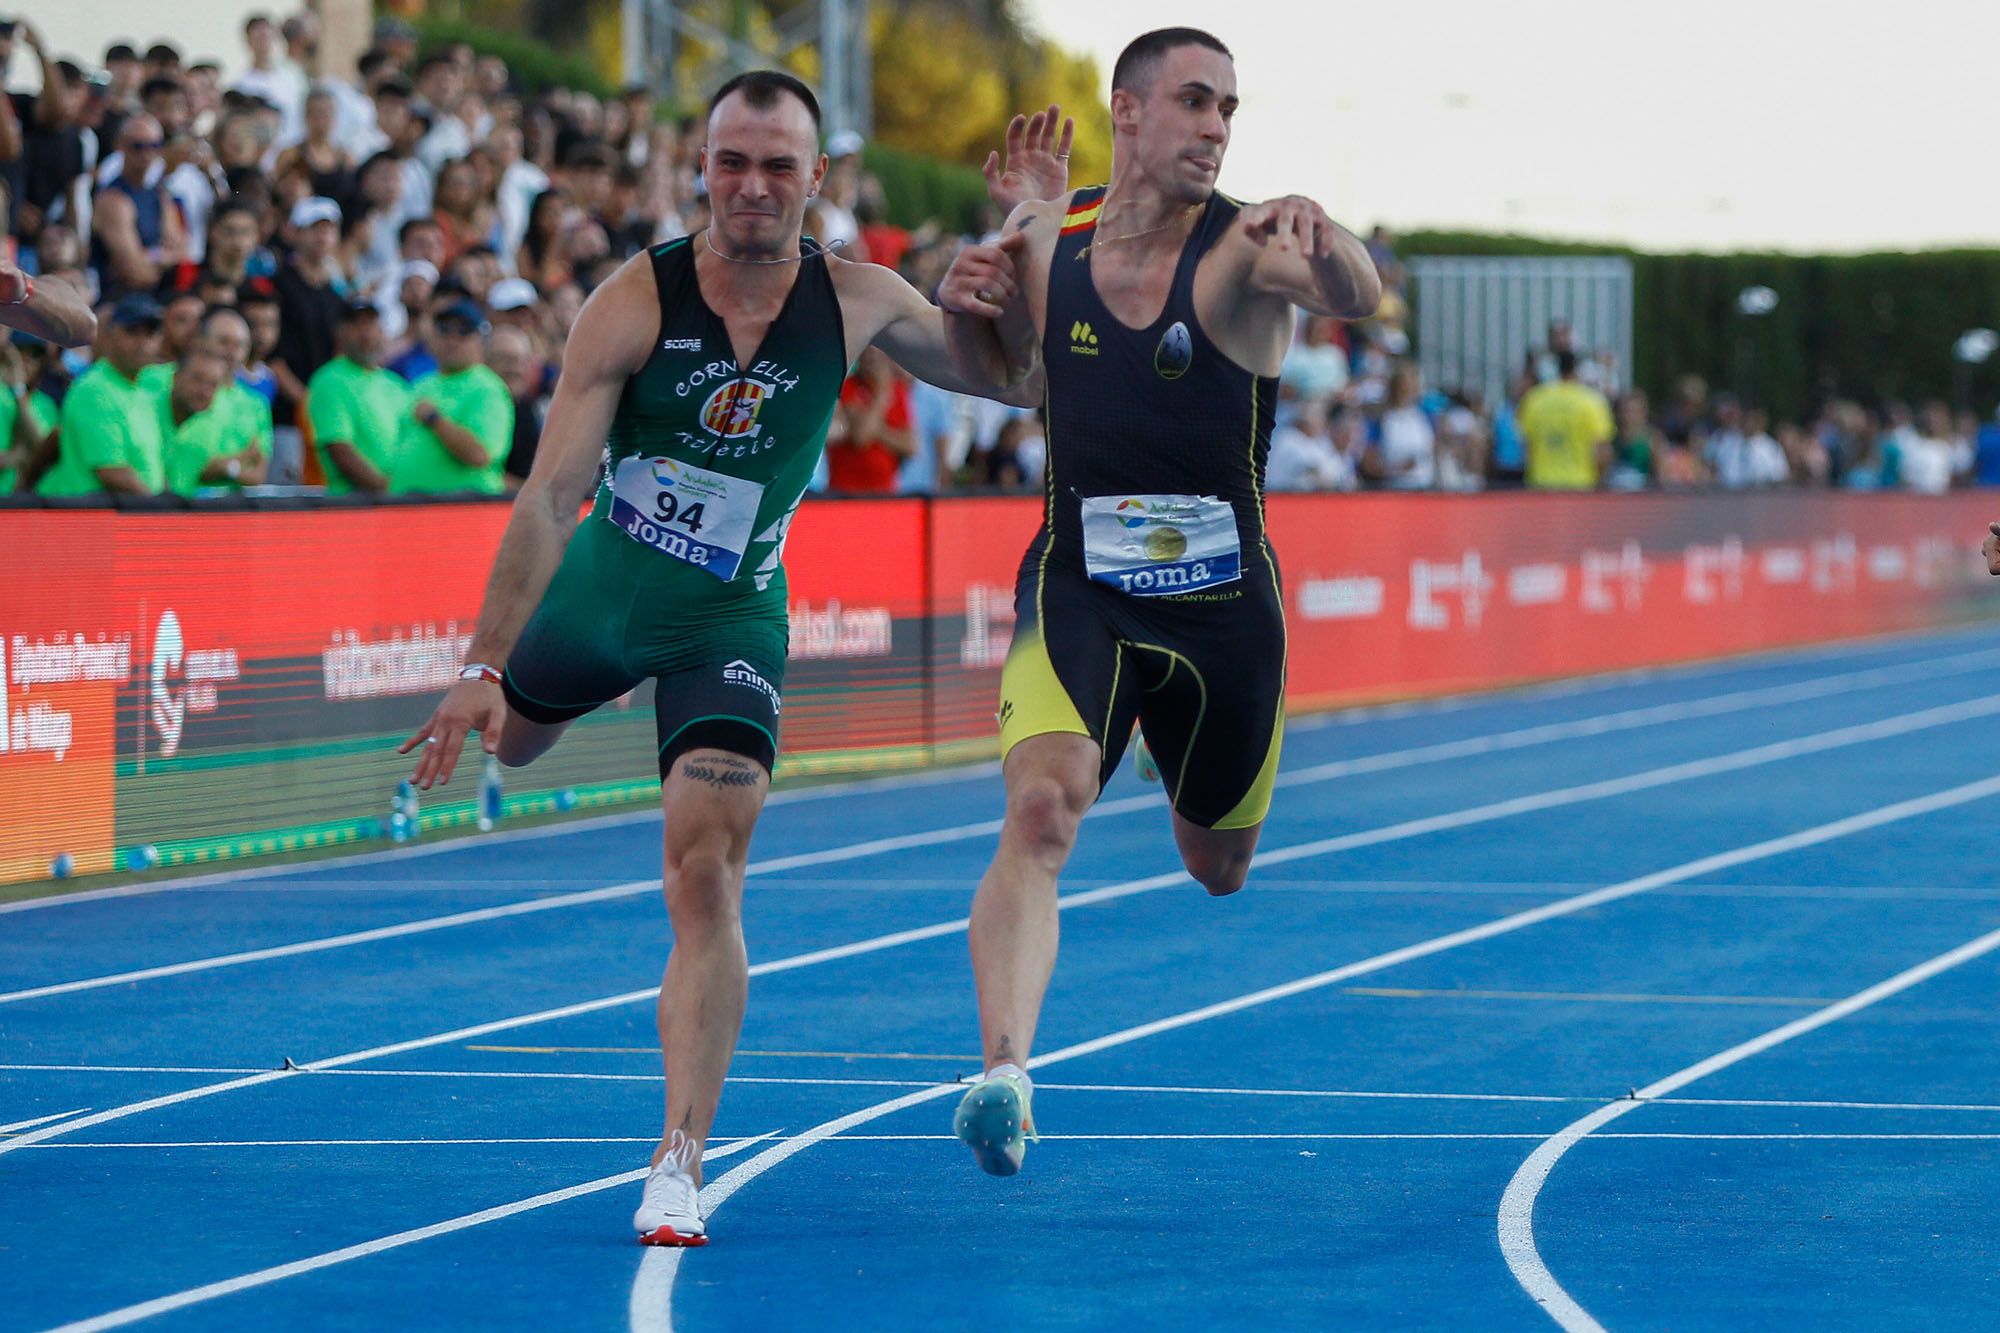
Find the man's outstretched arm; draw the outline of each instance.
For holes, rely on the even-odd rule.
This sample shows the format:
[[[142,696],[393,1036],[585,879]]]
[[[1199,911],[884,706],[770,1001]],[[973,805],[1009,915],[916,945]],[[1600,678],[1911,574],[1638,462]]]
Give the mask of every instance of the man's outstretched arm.
[[[1363,242],[1331,219],[1315,201],[1298,196],[1290,196],[1244,207],[1236,223],[1242,235],[1258,249],[1251,271],[1251,285],[1258,291],[1283,298],[1315,314],[1353,320],[1371,316],[1380,303],[1382,292],[1379,274]]]
[[[1012,271],[1012,258],[995,247],[970,247],[962,252],[939,291],[944,310],[930,303],[898,275],[878,266],[850,265],[841,273],[851,295],[848,305],[850,325],[861,319],[876,330],[869,340],[916,377],[944,389],[989,398],[1019,406],[1038,406],[1042,392],[1034,335]],[[971,341],[971,333],[995,340],[993,330],[952,330],[959,287],[974,292],[982,282],[996,295],[1018,306],[1004,328],[1010,343]],[[993,256],[984,267],[966,257],[985,252]],[[955,343],[962,338],[969,340],[963,353]],[[989,320],[973,315],[974,322],[983,325]]]
[[[517,494],[493,566],[467,657],[469,663],[503,666],[554,575],[586,499],[626,381],[644,363],[658,329],[658,306],[651,267],[643,252],[592,296],[577,319],[531,471]],[[468,732],[478,730],[487,753],[496,751],[507,709],[497,682],[484,679],[458,680],[425,724],[400,747],[402,754],[423,746],[413,779],[422,788],[449,781]]]
[[[81,295],[61,277],[45,276],[36,281],[20,271],[10,260],[0,256],[0,323],[67,348],[89,345],[96,337],[97,319]]]

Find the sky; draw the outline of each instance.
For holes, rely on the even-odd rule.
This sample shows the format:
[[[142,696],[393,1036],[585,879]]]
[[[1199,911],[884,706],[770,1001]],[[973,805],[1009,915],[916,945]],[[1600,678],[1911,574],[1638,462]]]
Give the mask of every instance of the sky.
[[[1619,242],[1650,250],[1774,249],[1805,253],[2000,243],[2000,4],[1959,0],[1894,0],[1853,7],[1785,0],[1599,0],[1404,0],[1369,6],[1345,0],[1090,0],[1021,0],[1025,18],[1063,47],[1094,54],[1105,77],[1123,44],[1146,29],[1181,24],[1209,29],[1234,50],[1242,100],[1221,186],[1242,197],[1307,193],[1353,229],[1447,227]]]
[[[2000,4],[1992,0],[1882,0],[1855,7],[1790,0],[1406,0],[1366,5],[1350,0],[1019,0],[1028,19],[1062,46],[1096,56],[1106,89],[1114,56],[1138,32],[1174,23],[1209,28],[1235,51],[1243,103],[1221,184],[1239,197],[1308,193],[1349,226],[1456,227],[1625,243],[1647,249],[1838,251],[2000,244]],[[82,0],[31,7],[59,50],[93,50],[110,30],[146,43],[161,34],[158,0]],[[172,9],[170,28],[187,49],[241,61],[237,23],[249,0],[220,0]]]

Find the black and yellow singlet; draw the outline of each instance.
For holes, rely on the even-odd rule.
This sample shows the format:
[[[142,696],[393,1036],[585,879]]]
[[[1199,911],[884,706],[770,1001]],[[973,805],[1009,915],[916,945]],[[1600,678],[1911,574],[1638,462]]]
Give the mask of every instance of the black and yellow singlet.
[[[784,537],[819,457],[847,367],[841,311],[823,252],[809,239],[791,291],[749,364],[738,366],[724,320],[704,299],[696,277],[695,249],[685,237],[649,251],[660,303],[660,329],[650,357],[625,385],[606,444],[598,495],[508,663],[502,687],[515,711],[538,723],[571,720],[654,677],[662,774],[679,753],[709,745],[747,754],[770,766],[775,756],[788,633],[786,585],[780,557]]]
[[[1116,769],[1136,719],[1154,752],[1176,811],[1199,825],[1234,829],[1260,823],[1268,807],[1282,733],[1285,642],[1278,568],[1265,536],[1262,488],[1277,381],[1243,369],[1210,342],[1194,310],[1194,279],[1200,260],[1226,233],[1240,205],[1212,195],[1182,251],[1164,308],[1152,324],[1139,330],[1121,324],[1096,293],[1089,258],[1104,188],[1074,193],[1051,260],[1043,345],[1048,443],[1045,520],[1022,563],[1016,591],[1017,628],[1002,681],[1002,748],[1051,731],[1089,735],[1103,749],[1102,781]]]

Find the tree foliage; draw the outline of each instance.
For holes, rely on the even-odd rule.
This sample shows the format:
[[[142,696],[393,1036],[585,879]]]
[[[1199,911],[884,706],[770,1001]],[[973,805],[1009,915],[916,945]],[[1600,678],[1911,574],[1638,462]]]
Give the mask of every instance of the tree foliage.
[[[876,136],[896,148],[975,166],[1002,143],[1006,122],[1014,114],[1056,103],[1078,122],[1070,178],[1078,184],[1109,179],[1111,126],[1095,63],[1088,55],[1071,54],[1022,26],[1005,3],[959,4],[930,0],[904,0],[879,6],[873,13],[873,106]]]

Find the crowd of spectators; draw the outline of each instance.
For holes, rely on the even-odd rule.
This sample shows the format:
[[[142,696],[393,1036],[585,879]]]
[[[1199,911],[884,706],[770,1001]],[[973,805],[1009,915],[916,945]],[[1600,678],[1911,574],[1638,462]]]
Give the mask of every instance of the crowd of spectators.
[[[97,66],[54,56],[30,23],[0,24],[0,71],[27,76],[0,101],[0,222],[22,271],[62,277],[87,293],[100,314],[98,345],[65,354],[20,336],[0,356],[0,490],[32,489],[46,495],[192,493],[245,486],[323,487],[328,493],[502,492],[528,472],[571,326],[589,291],[645,246],[703,225],[706,210],[689,121],[661,122],[643,89],[606,101],[578,91],[523,97],[504,62],[458,43],[421,51],[413,29],[385,18],[349,78],[315,77],[317,22],[304,12],[289,18],[249,17],[237,75],[166,45],[111,44]]]
[[[1268,481],[1271,490],[1440,489],[1460,491],[1513,487],[1586,490],[1811,488],[1898,489],[1934,494],[1965,485],[2000,485],[2000,417],[1982,423],[1974,413],[1934,400],[1915,408],[1894,400],[1877,408],[1836,397],[1806,420],[1774,420],[1766,409],[1692,375],[1681,376],[1664,405],[1626,383],[1614,354],[1578,347],[1568,322],[1556,319],[1510,380],[1500,401],[1488,403],[1479,391],[1423,385],[1411,351],[1402,269],[1387,231],[1377,227],[1368,240],[1386,289],[1382,312],[1360,325],[1308,318],[1284,364]]]
[[[317,76],[317,21],[305,14],[247,19],[237,74],[163,44],[113,43],[96,66],[52,56],[31,24],[0,25],[0,74],[25,73],[35,90],[0,97],[0,222],[24,272],[61,275],[89,294],[100,315],[97,347],[64,353],[21,335],[0,349],[0,492],[180,494],[263,486],[324,488],[327,493],[506,492],[528,473],[572,325],[588,293],[639,250],[706,225],[698,120],[660,116],[643,88],[606,100],[572,89],[525,96],[504,61],[457,42],[422,50],[411,27],[385,18],[348,77]],[[1498,400],[1420,382],[1393,239],[1379,227],[1368,239],[1387,292],[1381,312],[1365,324],[1303,318],[1283,372],[1268,475],[1270,490],[1866,486],[1936,491],[1971,482],[2000,484],[2000,430],[1944,408],[1830,402],[1811,423],[1779,422],[1690,376],[1663,406],[1622,385],[1615,359],[1575,347],[1559,322]],[[917,383],[884,356],[866,354],[843,389],[815,488],[860,494],[1039,488],[1048,450],[1037,415]],[[806,229],[850,257],[896,266],[919,290],[934,291],[964,238],[934,223],[911,231],[891,224],[880,181],[863,170],[860,136],[838,132],[827,142],[830,168]]]

